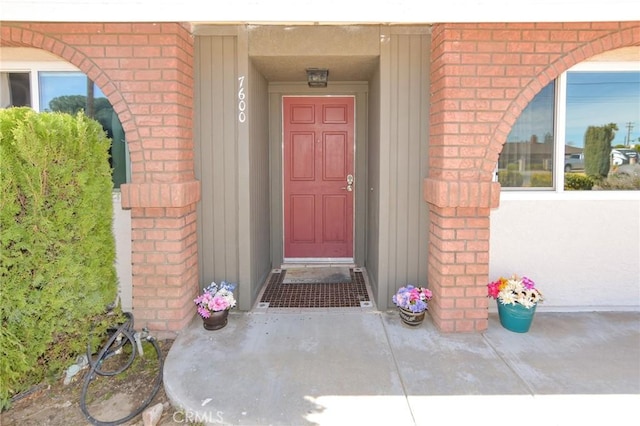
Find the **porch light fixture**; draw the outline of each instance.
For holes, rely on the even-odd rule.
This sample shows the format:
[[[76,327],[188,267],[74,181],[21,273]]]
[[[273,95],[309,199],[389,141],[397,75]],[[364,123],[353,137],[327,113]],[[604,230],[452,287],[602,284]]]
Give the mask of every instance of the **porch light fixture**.
[[[307,79],[309,87],[327,87],[328,76],[329,70],[320,68],[307,68],[306,71],[307,75]]]

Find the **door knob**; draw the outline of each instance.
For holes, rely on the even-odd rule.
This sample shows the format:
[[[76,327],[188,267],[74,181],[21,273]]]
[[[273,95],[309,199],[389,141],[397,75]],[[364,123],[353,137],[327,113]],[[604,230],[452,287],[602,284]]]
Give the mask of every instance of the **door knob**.
[[[341,188],[341,189],[346,190],[350,192],[354,189],[352,188],[354,180],[354,179],[353,175],[349,174],[346,178],[347,186]]]

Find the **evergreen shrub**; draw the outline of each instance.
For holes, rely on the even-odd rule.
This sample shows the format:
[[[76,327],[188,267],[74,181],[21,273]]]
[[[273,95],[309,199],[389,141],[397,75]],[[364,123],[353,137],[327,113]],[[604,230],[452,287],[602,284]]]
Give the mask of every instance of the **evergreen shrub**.
[[[108,159],[110,142],[99,123],[80,113],[74,116],[63,113],[38,113],[28,108],[0,109],[0,321],[0,408],[7,408],[12,396],[48,379],[57,378],[80,355],[85,353],[90,336],[98,336],[106,330],[105,309],[116,298],[115,242],[112,230],[112,184]]]
[[[589,126],[585,132],[584,141],[585,173],[589,176],[595,179],[606,178],[610,170],[611,143],[615,136],[615,132],[619,129],[615,123],[601,126]]]

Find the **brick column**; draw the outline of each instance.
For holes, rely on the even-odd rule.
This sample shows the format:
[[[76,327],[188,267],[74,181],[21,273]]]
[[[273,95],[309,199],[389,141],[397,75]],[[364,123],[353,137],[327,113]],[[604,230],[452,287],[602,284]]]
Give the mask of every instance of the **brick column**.
[[[131,159],[132,182],[122,186],[122,207],[132,209],[133,311],[137,329],[147,325],[152,331],[175,332],[188,323],[195,312],[192,300],[198,290],[196,227],[196,204],[200,198],[200,185],[195,179],[193,156],[193,38],[187,26],[179,23],[4,23],[0,28],[0,45],[33,47],[49,51],[74,64],[97,84],[112,104],[124,128]]]
[[[196,204],[200,197],[200,182],[192,181],[184,183],[164,184],[130,184],[122,186],[123,205],[131,209],[132,237],[133,311],[137,329],[146,325],[150,330],[168,332],[177,332],[189,323],[195,312],[193,302],[199,288],[196,213]]]
[[[428,263],[428,283],[435,297],[430,304],[430,313],[436,326],[444,332],[465,332],[486,330],[488,317],[486,291],[487,278],[489,270],[489,219],[490,209],[498,205],[500,188],[498,183],[488,182],[449,182],[430,178],[425,180],[424,191],[425,200],[429,203],[430,217]]]
[[[449,332],[481,331],[486,329],[488,316],[486,292],[489,262],[489,217],[491,209],[498,207],[500,186],[492,181],[493,171],[509,131],[521,112],[541,89],[571,66],[601,52],[625,46],[637,45],[640,40],[640,26],[638,22],[582,23],[497,23],[435,24],[432,33],[431,99],[429,154],[429,176],[424,183],[424,197],[430,210],[429,285],[434,293],[430,313],[439,329]]]

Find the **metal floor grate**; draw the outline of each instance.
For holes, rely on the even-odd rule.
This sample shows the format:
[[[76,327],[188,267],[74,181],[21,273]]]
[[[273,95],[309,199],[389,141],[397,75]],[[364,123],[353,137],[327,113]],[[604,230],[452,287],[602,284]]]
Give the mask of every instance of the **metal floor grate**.
[[[270,275],[267,285],[261,299],[260,303],[268,303],[269,308],[328,308],[361,307],[363,302],[369,302],[370,300],[362,270],[350,268],[351,282],[339,283],[292,283],[282,284],[286,273],[286,269],[278,270]]]

